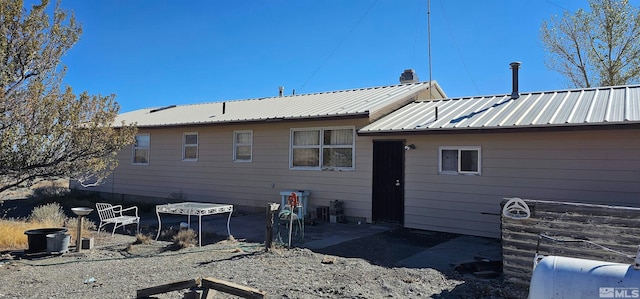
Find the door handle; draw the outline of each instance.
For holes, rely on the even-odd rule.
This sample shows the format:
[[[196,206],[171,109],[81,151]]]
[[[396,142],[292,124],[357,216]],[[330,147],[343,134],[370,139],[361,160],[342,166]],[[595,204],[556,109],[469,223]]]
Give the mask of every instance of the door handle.
[[[400,181],[398,180],[396,180],[395,184],[396,186],[400,186]]]

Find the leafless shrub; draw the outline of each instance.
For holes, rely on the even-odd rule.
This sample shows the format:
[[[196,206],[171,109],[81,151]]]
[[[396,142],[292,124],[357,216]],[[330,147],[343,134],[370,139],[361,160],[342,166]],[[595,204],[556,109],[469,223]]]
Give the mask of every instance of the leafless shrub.
[[[134,244],[150,244],[152,239],[153,238],[148,235],[145,235],[141,233],[139,233],[135,235],[136,239],[133,243]]]
[[[196,235],[195,231],[191,229],[186,229],[188,230],[181,230],[175,235],[172,238],[174,246],[178,247],[179,248],[186,248],[195,246],[197,244]]]
[[[44,205],[38,206],[33,209],[29,217],[29,221],[34,222],[42,222],[53,223],[57,225],[62,226],[67,222],[67,218],[63,211],[61,206],[57,203],[50,203]]]

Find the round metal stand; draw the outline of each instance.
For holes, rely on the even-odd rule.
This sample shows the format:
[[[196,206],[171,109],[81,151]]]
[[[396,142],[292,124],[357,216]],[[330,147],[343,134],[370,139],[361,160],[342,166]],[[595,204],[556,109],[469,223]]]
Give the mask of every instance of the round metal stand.
[[[78,207],[76,208],[71,208],[72,212],[78,215],[77,231],[76,238],[76,252],[80,252],[82,247],[82,238],[81,234],[83,225],[83,221],[84,217],[93,211],[93,209],[84,207]]]

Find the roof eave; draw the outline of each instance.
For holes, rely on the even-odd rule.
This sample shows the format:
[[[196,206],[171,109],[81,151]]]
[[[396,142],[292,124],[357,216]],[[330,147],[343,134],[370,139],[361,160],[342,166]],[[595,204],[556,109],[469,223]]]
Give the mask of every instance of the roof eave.
[[[178,127],[201,126],[238,124],[251,123],[264,123],[283,122],[306,121],[323,120],[346,119],[369,118],[370,114],[368,110],[363,112],[325,115],[306,116],[284,117],[274,117],[266,118],[246,119],[228,120],[216,121],[181,123],[156,124],[150,125],[138,124],[137,128],[163,128]]]
[[[640,129],[640,122],[616,122],[614,123],[596,123],[574,124],[535,126],[520,126],[498,127],[479,127],[457,128],[441,128],[419,129],[386,130],[370,131],[357,131],[358,136],[378,136],[401,135],[420,135],[453,134],[486,133],[526,132],[566,131],[587,130],[602,130],[625,129]]]

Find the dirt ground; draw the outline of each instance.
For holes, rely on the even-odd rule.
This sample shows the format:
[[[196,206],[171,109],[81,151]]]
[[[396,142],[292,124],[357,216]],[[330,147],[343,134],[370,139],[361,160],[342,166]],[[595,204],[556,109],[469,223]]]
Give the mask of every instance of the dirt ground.
[[[460,273],[445,273],[430,268],[412,269],[375,265],[365,259],[354,257],[345,257],[314,252],[308,249],[276,247],[265,253],[261,244],[224,240],[204,246],[176,250],[169,241],[152,241],[147,244],[133,244],[136,237],[118,234],[114,237],[104,234],[96,242],[104,245],[91,251],[71,252],[57,256],[26,256],[19,253],[4,253],[0,258],[0,298],[134,298],[139,290],[191,279],[210,277],[261,290],[271,298],[525,298],[527,294],[503,283],[501,279],[480,279]],[[183,298],[195,290],[185,289],[152,295],[153,298]],[[236,298],[220,292],[215,298]]]
[[[428,268],[395,267],[395,262],[418,251],[438,244],[447,238],[446,234],[437,234],[416,243],[403,242],[402,230],[376,234],[314,251],[303,248],[287,248],[277,245],[266,253],[261,243],[241,240],[227,240],[221,236],[209,235],[205,246],[177,249],[170,240],[150,241],[138,245],[133,234],[103,234],[96,236],[94,249],[77,252],[72,248],[63,255],[25,255],[22,251],[4,252],[0,254],[0,299],[9,298],[135,298],[138,290],[196,278],[210,277],[261,290],[270,298],[526,298],[526,292],[520,287],[504,283],[500,277],[485,279],[460,271],[444,271]],[[0,208],[0,215],[23,215],[33,207],[28,204],[6,201]],[[156,294],[152,298],[188,298],[196,289],[183,289],[178,291]],[[215,298],[236,298],[220,291]],[[28,202],[37,205],[37,200]]]

